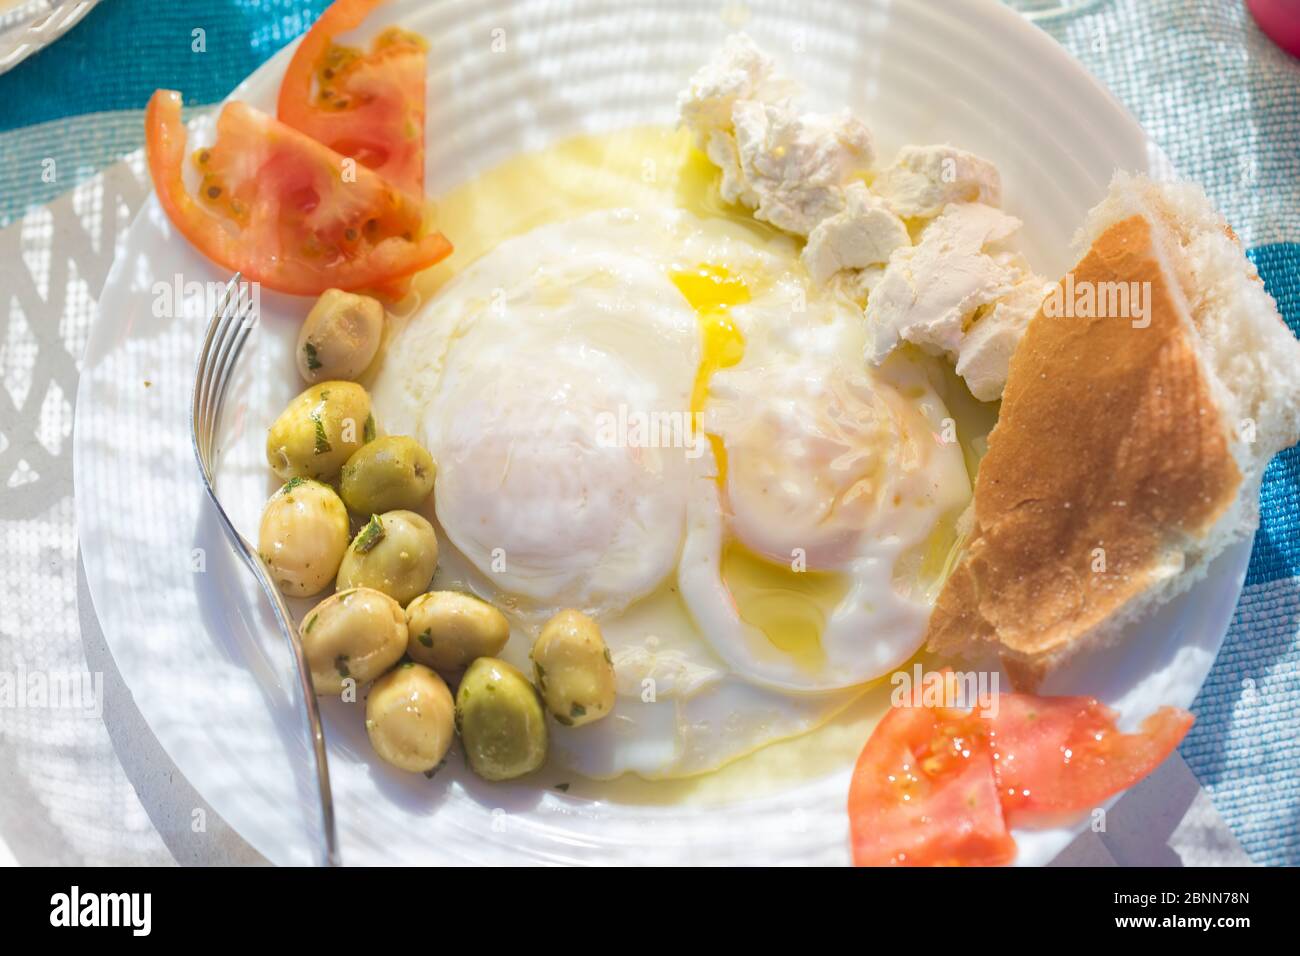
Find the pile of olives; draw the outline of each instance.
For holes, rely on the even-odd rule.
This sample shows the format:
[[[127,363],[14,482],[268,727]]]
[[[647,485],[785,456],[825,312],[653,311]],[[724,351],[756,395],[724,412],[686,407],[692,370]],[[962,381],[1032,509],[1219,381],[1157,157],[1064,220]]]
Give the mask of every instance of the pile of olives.
[[[545,760],[548,743],[547,711],[562,725],[576,727],[609,714],[616,695],[613,662],[596,622],[576,610],[563,610],[545,623],[532,649],[533,680],[498,657],[510,638],[510,624],[500,610],[473,595],[448,591],[429,591],[438,563],[438,536],[425,516],[437,473],[431,454],[409,436],[378,435],[367,391],[355,381],[372,365],[383,337],[384,309],[376,299],[332,289],[321,296],[304,321],[297,343],[297,368],[308,386],[269,427],[266,449],[268,465],[285,483],[266,504],[259,529],[259,552],[278,587],[289,597],[313,597],[334,586],[336,590],[304,615],[299,632],[317,695],[332,695],[369,683],[365,728],[379,757],[405,771],[431,773],[440,766],[458,732],[469,766],[485,780],[508,780],[536,770]]]

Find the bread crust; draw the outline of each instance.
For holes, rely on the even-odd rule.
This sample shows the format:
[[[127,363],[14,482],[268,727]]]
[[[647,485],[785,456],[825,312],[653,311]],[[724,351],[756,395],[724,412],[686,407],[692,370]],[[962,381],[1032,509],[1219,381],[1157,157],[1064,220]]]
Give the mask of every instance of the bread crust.
[[[1211,383],[1200,364],[1184,299],[1163,260],[1150,221],[1134,214],[1105,229],[1073,271],[1073,287],[1110,282],[1149,283],[1147,328],[1135,327],[1130,316],[1066,317],[1037,313],[1013,358],[999,416],[975,482],[973,525],[962,556],[942,590],[929,623],[927,642],[935,652],[966,654],[995,649],[1016,672],[1036,677],[1068,654],[1108,634],[1108,625],[1158,582],[1183,571],[1184,554],[1206,536],[1237,498],[1243,478],[1229,446],[1229,427],[1212,398]]]

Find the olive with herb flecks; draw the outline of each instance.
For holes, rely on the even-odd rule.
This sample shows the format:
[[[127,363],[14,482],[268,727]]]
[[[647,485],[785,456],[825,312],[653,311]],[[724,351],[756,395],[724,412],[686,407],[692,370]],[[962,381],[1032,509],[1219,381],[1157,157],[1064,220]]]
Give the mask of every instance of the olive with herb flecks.
[[[360,686],[377,678],[399,661],[406,651],[407,635],[405,613],[398,603],[383,593],[370,588],[360,587],[339,592],[327,598],[307,613],[299,626],[299,634],[312,675],[314,689],[318,695],[338,694],[349,677]]]
[[[377,354],[383,334],[384,312],[382,304],[374,298],[330,288],[321,295],[306,317],[299,331],[296,356],[298,369],[305,382],[314,383],[324,380],[354,380],[362,374]]]
[[[512,779],[537,769],[544,761],[547,753],[548,733],[544,710],[535,688],[517,668],[496,658],[480,657],[472,663],[461,679],[456,698],[456,723],[470,767],[479,776],[492,781]]]
[[[338,570],[337,585],[340,589],[355,587],[371,587],[388,595],[404,606],[428,588],[436,569],[438,554],[437,537],[432,525],[420,515],[410,511],[399,510],[372,516],[347,548]]]
[[[454,737],[454,701],[446,683],[432,670],[417,663],[405,663],[379,678],[371,687],[366,703],[366,729],[373,748],[387,762],[405,771],[429,773],[436,769],[444,759]]]
[[[614,706],[616,694],[615,674],[611,656],[596,622],[580,612],[568,608],[556,614],[544,626],[531,652],[537,684],[548,709],[559,722],[567,726],[578,726],[604,717]]]
[[[433,488],[436,471],[434,461],[427,451],[410,437],[393,435],[376,438],[355,451],[344,465],[341,473],[340,494],[350,510],[357,514],[366,515],[396,510],[414,510],[423,503]]]
[[[295,397],[268,430],[266,449],[267,462],[280,478],[306,477],[328,481],[334,478],[351,455],[375,435],[369,396],[361,386],[351,382],[330,381],[311,386]]]
[[[457,674],[479,657],[492,657],[500,653],[509,639],[510,627],[504,615],[490,604],[472,595],[449,591],[437,591],[419,595],[406,608],[408,631],[408,653],[411,658],[446,674]]]
[[[258,550],[276,585],[286,596],[307,597],[323,591],[335,576],[348,546],[349,524],[346,508],[335,491],[321,482],[303,478],[293,478],[273,495],[264,508],[259,527]]]

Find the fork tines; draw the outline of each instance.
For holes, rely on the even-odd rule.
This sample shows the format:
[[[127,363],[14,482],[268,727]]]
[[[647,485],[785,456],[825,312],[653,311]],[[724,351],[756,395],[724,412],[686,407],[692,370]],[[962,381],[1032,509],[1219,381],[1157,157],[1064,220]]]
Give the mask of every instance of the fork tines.
[[[255,300],[249,283],[243,282],[240,274],[236,273],[224,289],[206,333],[199,355],[193,400],[193,425],[196,448],[206,477],[211,478],[213,462],[212,457],[216,431],[229,384],[243,346],[256,322]]]

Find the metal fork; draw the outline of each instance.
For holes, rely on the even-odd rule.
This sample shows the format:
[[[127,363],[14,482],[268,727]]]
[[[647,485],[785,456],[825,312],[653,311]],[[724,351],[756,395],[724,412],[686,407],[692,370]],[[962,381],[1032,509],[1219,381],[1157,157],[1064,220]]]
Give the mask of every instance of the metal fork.
[[[322,834],[321,863],[333,866],[340,862],[324,735],[310,673],[298,633],[282,594],[273,582],[269,569],[255,547],[236,530],[216,494],[213,481],[216,434],[229,385],[240,355],[257,318],[252,312],[252,300],[241,283],[241,275],[237,272],[226,287],[208,327],[198,359],[193,393],[191,426],[194,450],[207,492],[233,545],[257,578],[273,607],[282,634],[292,651],[300,687],[305,703],[306,727],[313,745],[321,809]]]

